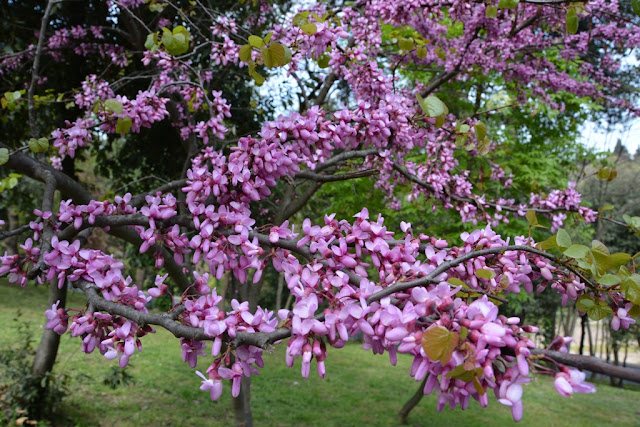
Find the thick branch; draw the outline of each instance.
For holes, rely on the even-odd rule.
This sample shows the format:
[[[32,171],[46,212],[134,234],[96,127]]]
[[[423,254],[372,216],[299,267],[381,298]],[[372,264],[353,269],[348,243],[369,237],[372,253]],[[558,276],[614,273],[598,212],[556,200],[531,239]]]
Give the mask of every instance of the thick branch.
[[[375,175],[380,173],[380,171],[376,169],[367,169],[358,171],[340,174],[332,175],[326,175],[315,173],[311,171],[307,170],[300,172],[295,175],[295,178],[304,179],[310,180],[318,182],[330,182],[343,181],[347,180]]]
[[[532,355],[543,355],[559,363],[580,369],[615,377],[634,382],[640,383],[640,370],[613,365],[605,362],[597,357],[580,355],[576,354],[563,353],[556,351],[537,349],[531,350]]]
[[[315,169],[315,172],[320,172],[328,168],[336,165],[344,161],[356,158],[364,158],[370,155],[378,154],[379,149],[375,148],[370,148],[368,149],[359,150],[353,151],[346,151],[336,155],[328,159],[323,163],[318,164]]]

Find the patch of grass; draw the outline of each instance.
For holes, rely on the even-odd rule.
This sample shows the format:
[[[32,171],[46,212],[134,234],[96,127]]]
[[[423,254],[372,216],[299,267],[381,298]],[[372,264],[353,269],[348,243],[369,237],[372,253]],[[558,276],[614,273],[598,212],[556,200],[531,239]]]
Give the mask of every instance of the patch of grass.
[[[108,361],[98,353],[86,355],[80,351],[80,340],[66,335],[62,337],[56,370],[69,374],[72,380],[70,385],[71,393],[64,403],[66,417],[74,426],[200,426],[224,426],[234,424],[229,384],[225,384],[224,396],[217,402],[211,402],[207,393],[199,390],[200,380],[189,366],[181,362],[179,343],[170,333],[160,330],[144,338],[142,353],[135,353],[127,369],[136,382],[113,390],[102,382],[118,361]],[[300,378],[300,361],[292,368],[285,367],[284,346],[280,345],[275,353],[264,355],[265,366],[260,375],[252,378],[252,409],[256,425],[283,426],[297,425],[350,426],[358,425],[381,426],[396,425],[396,413],[419,386],[408,375],[411,358],[400,355],[397,367],[390,366],[387,356],[374,356],[360,349],[359,345],[351,344],[340,350],[330,349],[326,363],[328,376],[321,380],[313,371],[309,379]],[[568,399],[562,398],[555,392],[551,378],[539,376],[524,389],[525,414],[520,426],[567,426],[640,425],[640,417],[637,391],[628,390],[599,385],[597,394],[576,395]],[[436,410],[437,396],[426,396],[409,416],[410,425],[478,426],[483,425],[514,425],[509,408],[500,405],[492,395],[487,409],[472,401],[466,411],[444,409],[440,414]],[[46,305],[46,288],[23,288],[0,281],[0,321],[3,326],[0,336],[0,346],[10,346],[16,335],[10,327],[18,309],[22,310],[22,319],[32,323],[37,341],[42,330]],[[80,307],[84,305],[81,295],[71,294],[68,306]],[[207,361],[203,359],[197,368],[204,373],[207,367]]]

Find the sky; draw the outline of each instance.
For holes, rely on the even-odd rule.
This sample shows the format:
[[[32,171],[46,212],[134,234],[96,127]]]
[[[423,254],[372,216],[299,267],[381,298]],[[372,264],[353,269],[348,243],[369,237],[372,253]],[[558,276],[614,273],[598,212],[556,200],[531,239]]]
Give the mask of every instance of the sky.
[[[628,123],[626,127],[618,126],[612,131],[608,133],[602,129],[601,125],[593,122],[588,122],[583,126],[582,141],[587,147],[594,148],[603,151],[613,151],[618,139],[625,145],[628,151],[634,155],[640,144],[640,119],[636,119]]]

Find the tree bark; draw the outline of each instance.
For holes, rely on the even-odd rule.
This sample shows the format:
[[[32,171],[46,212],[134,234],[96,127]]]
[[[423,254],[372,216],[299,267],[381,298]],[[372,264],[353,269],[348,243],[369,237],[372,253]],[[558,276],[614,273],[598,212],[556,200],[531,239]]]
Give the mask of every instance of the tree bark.
[[[38,390],[38,394],[43,395],[46,391],[46,387],[42,387],[42,380],[53,368],[56,359],[60,341],[60,335],[53,331],[45,328],[32,365],[33,384]],[[53,279],[49,285],[48,308],[60,300],[58,308],[64,308],[66,304],[67,289],[66,284],[59,290],[57,280]],[[37,417],[48,409],[46,408],[38,407],[33,409],[37,412]],[[45,399],[38,399],[42,401]]]
[[[238,396],[233,398],[233,403],[235,422],[237,427],[253,427],[252,414],[250,406],[250,395],[251,377],[243,377],[242,380],[240,392]]]
[[[243,376],[239,395],[233,398],[234,415],[236,426],[241,427],[252,427],[253,425],[251,408],[250,403],[250,393],[251,381],[250,377]],[[233,282],[238,286],[239,294],[242,301],[249,301],[249,312],[255,312],[261,287],[260,283],[251,283],[251,280],[247,280],[248,283],[240,283],[232,277]]]
[[[414,394],[405,404],[399,412],[397,417],[399,421],[403,424],[407,424],[407,419],[410,412],[413,408],[417,405],[424,395],[424,389],[428,376],[427,374],[420,384],[420,385]]]

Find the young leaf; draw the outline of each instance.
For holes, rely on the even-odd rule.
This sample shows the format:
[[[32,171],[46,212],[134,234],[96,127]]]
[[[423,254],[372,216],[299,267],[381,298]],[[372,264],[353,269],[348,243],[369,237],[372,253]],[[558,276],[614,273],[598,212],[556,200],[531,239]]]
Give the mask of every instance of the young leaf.
[[[328,67],[329,66],[330,56],[325,54],[318,58],[317,64],[318,63],[319,68],[323,69]]]
[[[569,34],[576,34],[578,30],[579,21],[576,8],[572,6],[568,10],[566,16],[566,29]]]
[[[559,247],[563,249],[565,249],[571,246],[572,244],[571,238],[567,232],[563,229],[559,229],[556,236],[556,241]]]
[[[157,42],[157,34],[155,33],[151,33],[147,35],[147,37],[144,46],[146,49],[150,50],[156,46]]]
[[[47,138],[42,137],[44,138],[34,139],[36,138],[31,138],[28,143],[29,149],[33,152],[38,153],[47,151],[49,144]]]
[[[536,212],[532,210],[530,210],[526,212],[526,218],[531,226],[535,226],[539,224],[538,223]]]
[[[443,326],[432,326],[423,333],[422,340],[422,345],[425,352],[430,359],[434,361],[440,361],[444,365],[449,361],[459,341],[459,333],[451,332]]]
[[[487,269],[480,269],[476,270],[475,275],[480,278],[489,279],[489,280],[495,277],[496,275],[495,271]]]
[[[249,43],[252,47],[261,48],[264,46],[264,42],[262,38],[254,35],[250,35],[248,39]]]
[[[514,8],[518,5],[519,1],[520,0],[500,0],[498,7],[500,9],[510,9]]]
[[[0,148],[0,165],[2,165],[8,162],[9,158],[9,152],[7,148]]]
[[[398,42],[398,45],[399,49],[406,51],[412,51],[415,45],[413,39],[409,38],[400,38]]]
[[[635,304],[640,305],[640,275],[634,274],[623,279],[620,287],[626,298],[630,301]]]
[[[484,140],[487,134],[487,127],[485,123],[481,121],[478,121],[474,126],[474,130],[478,141]]]
[[[556,241],[556,236],[554,235],[549,238],[543,241],[536,244],[537,249],[546,250],[558,247],[558,245]]]
[[[596,280],[598,281],[597,282],[603,285],[608,286],[612,286],[621,283],[621,279],[617,276],[612,274],[606,274]]]
[[[250,44],[244,44],[239,50],[239,59],[243,62],[247,63],[251,62],[252,58],[252,48]]]
[[[419,46],[416,51],[416,54],[418,58],[423,59],[427,56],[427,49],[423,46]]]
[[[488,18],[492,19],[497,18],[498,8],[497,6],[487,6],[485,13],[486,18]]]
[[[274,67],[279,67],[283,66],[287,63],[286,58],[286,53],[283,45],[279,43],[273,43],[269,46],[269,50]]]
[[[565,255],[571,258],[578,259],[586,257],[587,253],[589,252],[589,248],[587,246],[581,245],[577,245],[573,244],[562,253]]]
[[[316,24],[310,23],[308,23],[301,26],[300,25],[301,30],[306,34],[310,36],[315,34],[317,32],[317,28]]]
[[[132,120],[129,116],[126,116],[118,118],[116,125],[116,133],[125,134],[127,134],[130,130],[132,126]]]
[[[633,11],[636,15],[640,16],[640,0],[631,0],[631,6]]]
[[[468,288],[468,285],[459,279],[454,277],[451,277],[447,279],[447,282],[455,286],[460,286],[464,288]]]
[[[118,100],[114,99],[108,99],[104,101],[104,103],[105,107],[112,112],[116,114],[122,114],[123,110],[123,106]]]
[[[448,114],[448,109],[446,105],[435,95],[431,95],[424,99],[417,93],[417,98],[420,105],[424,113],[429,117],[437,117]]]

